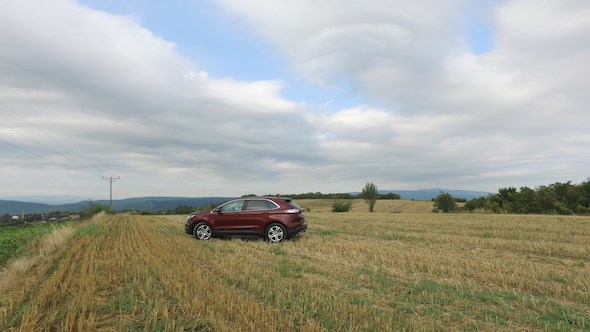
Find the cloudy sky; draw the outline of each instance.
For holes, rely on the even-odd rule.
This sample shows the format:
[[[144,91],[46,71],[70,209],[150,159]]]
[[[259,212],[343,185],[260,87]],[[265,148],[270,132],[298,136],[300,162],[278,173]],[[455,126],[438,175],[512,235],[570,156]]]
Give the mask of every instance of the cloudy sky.
[[[130,0],[2,0],[0,4],[0,197],[31,195],[74,195],[95,199],[108,197],[108,184],[102,177],[121,177],[113,185],[115,198],[146,196],[201,196],[282,193],[359,191],[368,181],[383,189],[445,188],[490,191],[509,186],[536,186],[568,181],[581,182],[590,177],[590,8],[588,0],[318,0],[180,0],[158,1]]]

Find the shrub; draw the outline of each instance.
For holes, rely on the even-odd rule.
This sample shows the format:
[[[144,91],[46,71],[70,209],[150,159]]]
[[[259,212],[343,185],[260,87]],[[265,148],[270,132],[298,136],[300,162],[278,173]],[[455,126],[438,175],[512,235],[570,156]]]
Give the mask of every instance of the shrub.
[[[83,212],[83,215],[88,218],[92,218],[91,217],[104,211],[106,213],[111,214],[115,213],[109,207],[101,204],[94,204],[92,201]]]
[[[441,192],[438,196],[433,199],[434,203],[434,207],[433,211],[436,212],[441,212],[446,213],[453,212],[457,209],[457,205],[455,199],[449,193],[445,193]]]
[[[352,208],[352,202],[350,201],[335,201],[332,206],[332,212],[349,212]]]

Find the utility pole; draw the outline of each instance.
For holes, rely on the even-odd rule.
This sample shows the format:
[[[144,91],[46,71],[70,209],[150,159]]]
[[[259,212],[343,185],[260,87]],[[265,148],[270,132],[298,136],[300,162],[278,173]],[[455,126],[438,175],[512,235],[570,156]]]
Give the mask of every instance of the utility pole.
[[[109,208],[112,212],[112,183],[117,180],[121,178],[119,177],[114,177],[106,178],[103,176],[102,178],[110,183],[110,195],[109,204]]]

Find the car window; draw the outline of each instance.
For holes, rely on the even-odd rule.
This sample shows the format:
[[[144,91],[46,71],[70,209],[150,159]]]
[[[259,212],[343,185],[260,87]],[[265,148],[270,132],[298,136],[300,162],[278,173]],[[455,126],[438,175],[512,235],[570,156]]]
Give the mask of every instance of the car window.
[[[277,208],[277,206],[271,202],[266,200],[246,200],[244,209],[247,210],[268,210]]]
[[[233,201],[221,206],[220,209],[221,212],[230,212],[241,211],[243,206],[244,202],[243,200],[239,200],[237,201]]]

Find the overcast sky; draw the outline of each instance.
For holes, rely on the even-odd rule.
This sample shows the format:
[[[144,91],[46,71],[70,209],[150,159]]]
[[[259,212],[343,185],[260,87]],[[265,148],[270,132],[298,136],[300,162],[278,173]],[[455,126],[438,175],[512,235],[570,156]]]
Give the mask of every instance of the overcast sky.
[[[114,198],[145,196],[233,196],[247,194],[360,191],[366,182],[373,182],[381,189],[417,189],[438,187],[496,192],[501,187],[537,186],[566,181],[583,182],[590,176],[590,8],[588,0],[405,0],[180,0],[158,1],[130,0],[2,0],[0,4],[0,197],[31,195],[72,195],[91,198],[108,198],[108,182],[101,177],[121,177],[113,184]]]

